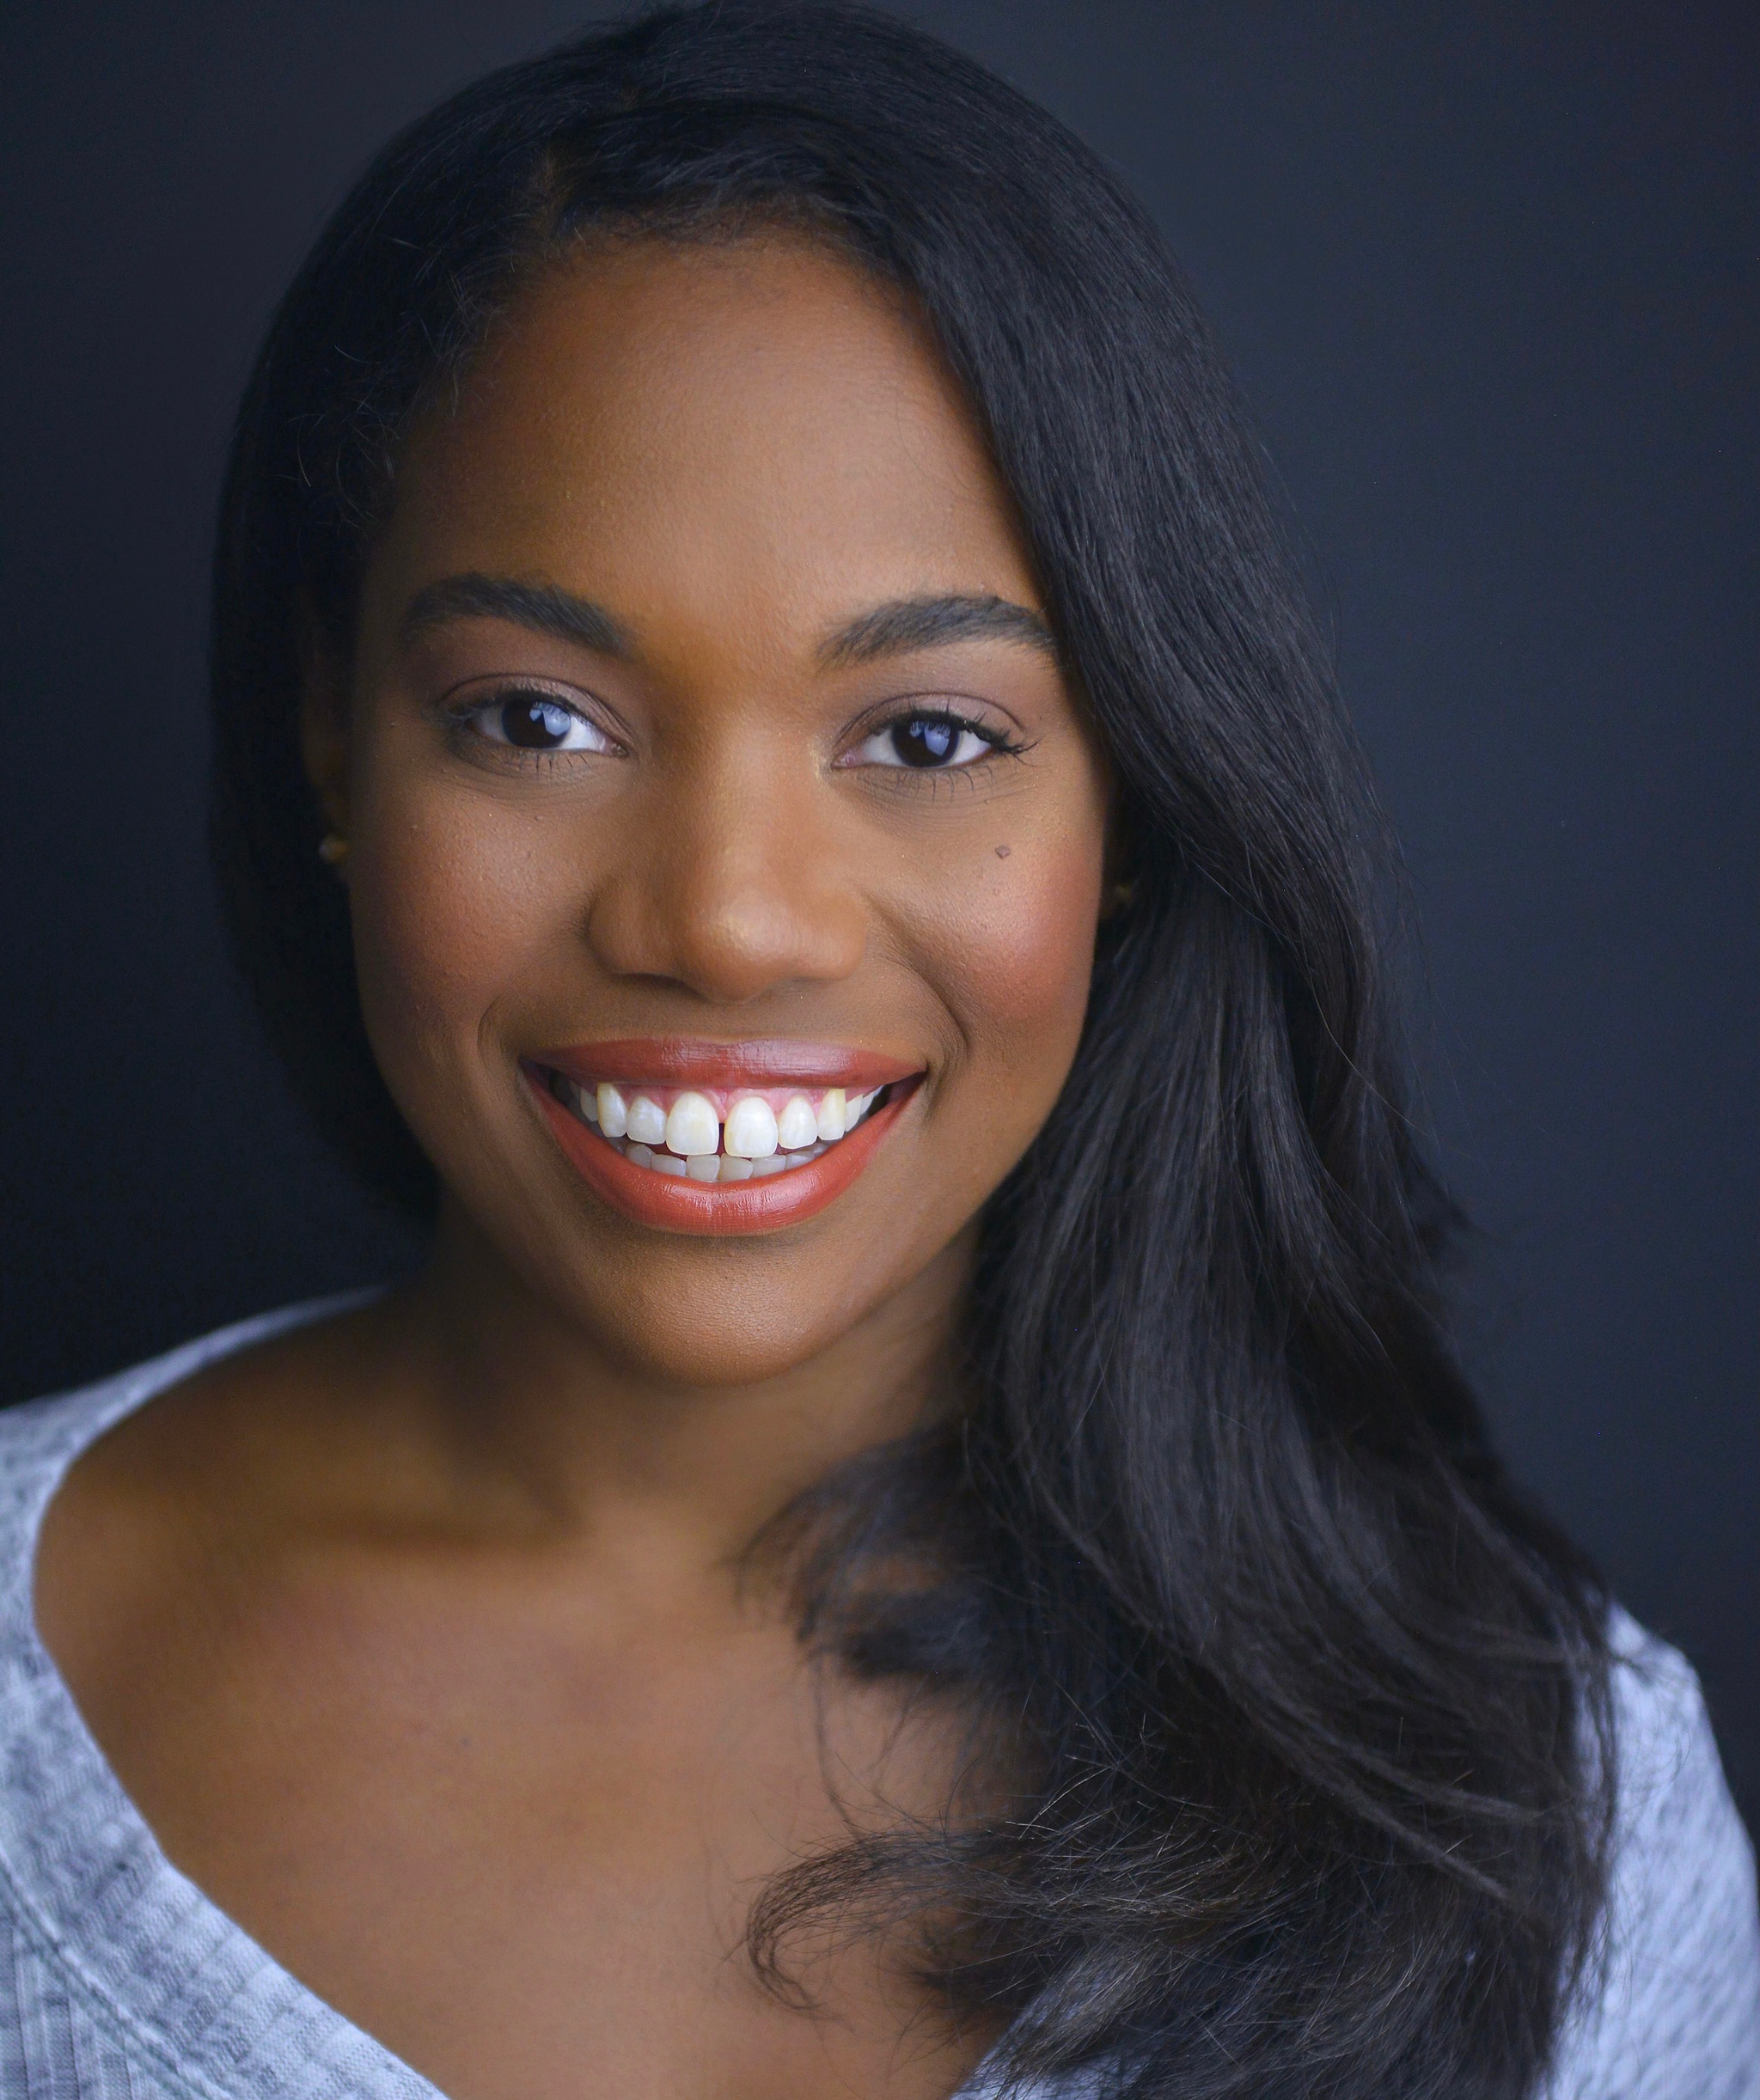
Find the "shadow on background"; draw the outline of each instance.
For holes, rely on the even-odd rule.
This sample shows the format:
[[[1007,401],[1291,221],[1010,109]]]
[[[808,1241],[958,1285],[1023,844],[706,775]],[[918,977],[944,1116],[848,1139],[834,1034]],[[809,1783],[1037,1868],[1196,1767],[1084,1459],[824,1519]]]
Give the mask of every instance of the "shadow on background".
[[[1700,1666],[1751,1825],[1760,1810],[1760,1407],[1756,1407],[1756,430],[1752,23],[1736,6],[1192,5],[950,1],[912,10],[1050,104],[1122,169],[1161,218],[1231,349],[1317,562],[1351,700],[1408,846],[1432,975],[1431,1110],[1445,1170],[1483,1229],[1472,1330],[1481,1374],[1517,1468],[1601,1559],[1627,1603]],[[0,86],[11,461],[4,488],[4,1205],[0,1206],[0,1398],[76,1383],[234,1316],[399,1268],[414,1251],[321,1154],[288,1104],[223,963],[203,860],[206,539],[228,417],[270,307],[327,210],[390,129],[474,73],[563,34],[577,12],[538,0],[155,0],[20,11]]]

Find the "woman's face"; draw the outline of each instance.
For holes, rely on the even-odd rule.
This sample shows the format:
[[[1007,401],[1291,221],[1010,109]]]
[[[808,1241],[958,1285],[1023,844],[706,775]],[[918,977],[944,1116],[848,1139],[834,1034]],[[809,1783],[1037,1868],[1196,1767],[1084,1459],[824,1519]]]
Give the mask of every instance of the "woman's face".
[[[741,1382],[789,1369],[835,1340],[952,1248],[1054,1108],[1083,1025],[1102,884],[1107,789],[1103,765],[1050,648],[1030,563],[961,395],[905,305],[819,247],[781,235],[717,245],[614,244],[543,281],[505,319],[461,394],[413,435],[367,579],[346,719],[315,697],[307,729],[312,772],[350,848],[347,871],[365,1023],[391,1091],[458,1206],[529,1283],[630,1364],[691,1383]]]

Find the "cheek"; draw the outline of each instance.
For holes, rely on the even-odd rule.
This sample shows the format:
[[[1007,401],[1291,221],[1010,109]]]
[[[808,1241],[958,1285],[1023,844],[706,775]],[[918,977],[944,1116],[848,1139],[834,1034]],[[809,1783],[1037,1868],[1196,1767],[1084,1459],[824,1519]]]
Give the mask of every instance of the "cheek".
[[[1060,1091],[1076,1047],[1087,1004],[1103,868],[1103,830],[1099,815],[1083,811],[1079,819],[1034,836],[1014,835],[1005,858],[993,852],[957,906],[938,913],[937,940],[945,1000],[960,1025],[972,1067],[989,1077],[1005,1077],[1021,1115],[1037,1126]]]
[[[468,1078],[489,1039],[485,1019],[530,982],[537,960],[554,943],[561,888],[546,863],[543,820],[495,808],[491,799],[423,793],[419,778],[405,774],[406,785],[366,796],[358,805],[350,870],[351,906],[363,1007],[370,1038],[394,1092],[422,1089],[429,1074]]]

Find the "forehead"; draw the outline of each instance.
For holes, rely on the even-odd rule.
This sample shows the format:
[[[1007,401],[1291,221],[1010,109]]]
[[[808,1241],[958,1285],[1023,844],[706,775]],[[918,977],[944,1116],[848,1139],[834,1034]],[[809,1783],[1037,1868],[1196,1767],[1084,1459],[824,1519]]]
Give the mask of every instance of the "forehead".
[[[789,618],[816,630],[846,609],[918,592],[986,593],[1038,602],[1011,510],[956,383],[902,296],[806,238],[778,235],[714,243],[614,242],[541,279],[505,315],[458,394],[413,432],[400,474],[394,515],[375,566],[382,589],[405,598],[433,576],[474,570],[534,577],[584,589],[639,626],[671,619]]]

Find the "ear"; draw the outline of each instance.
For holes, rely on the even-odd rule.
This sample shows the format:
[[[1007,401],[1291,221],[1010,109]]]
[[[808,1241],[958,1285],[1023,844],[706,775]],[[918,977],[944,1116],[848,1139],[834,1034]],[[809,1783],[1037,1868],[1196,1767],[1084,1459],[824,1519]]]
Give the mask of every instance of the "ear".
[[[302,648],[301,748],[304,768],[330,833],[345,839],[349,833],[350,711],[346,673],[337,650],[322,639],[320,626],[307,607],[302,623],[304,632]]]

